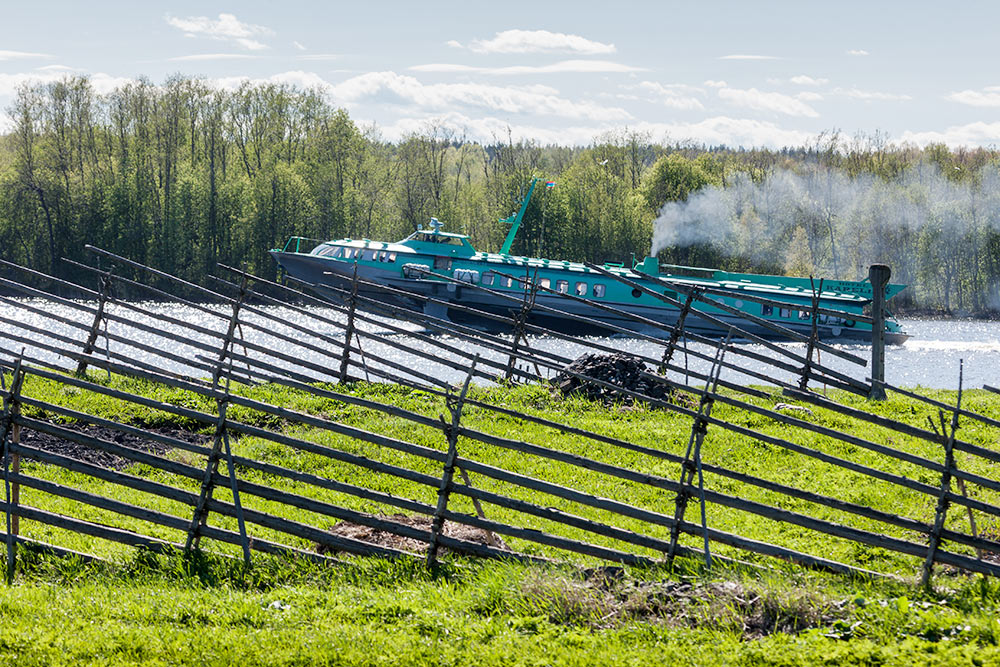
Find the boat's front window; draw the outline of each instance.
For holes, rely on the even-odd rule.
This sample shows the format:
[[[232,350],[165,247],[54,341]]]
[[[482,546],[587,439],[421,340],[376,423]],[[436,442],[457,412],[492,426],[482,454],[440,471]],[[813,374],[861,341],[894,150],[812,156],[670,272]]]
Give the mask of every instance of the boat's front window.
[[[318,247],[313,253],[319,256],[324,256],[336,258],[340,256],[342,250],[341,246],[329,245]]]

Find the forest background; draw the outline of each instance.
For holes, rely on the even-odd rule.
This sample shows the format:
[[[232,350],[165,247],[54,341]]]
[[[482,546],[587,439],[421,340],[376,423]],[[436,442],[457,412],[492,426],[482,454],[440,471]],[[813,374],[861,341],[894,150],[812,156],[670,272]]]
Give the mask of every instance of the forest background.
[[[532,177],[557,183],[552,189],[536,189],[512,253],[561,259],[627,262],[653,251],[664,262],[745,271],[859,280],[874,261],[890,264],[894,281],[911,286],[894,302],[899,310],[982,316],[1000,311],[1000,151],[894,144],[879,132],[846,137],[832,129],[808,145],[777,150],[701,146],[658,139],[626,128],[595,137],[589,146],[547,146],[506,136],[479,143],[435,122],[395,143],[382,140],[376,126],[360,126],[318,92],[281,85],[246,84],[234,91],[218,90],[197,79],[175,75],[160,85],[141,80],[99,96],[85,76],[20,88],[7,112],[13,124],[0,138],[0,257],[78,282],[93,282],[60,258],[85,261],[87,242],[198,283],[221,262],[272,278],[277,268],[267,253],[295,234],[319,241],[342,237],[399,240],[435,216],[450,230],[467,233],[478,250],[497,250],[508,228],[497,220],[515,211]]]

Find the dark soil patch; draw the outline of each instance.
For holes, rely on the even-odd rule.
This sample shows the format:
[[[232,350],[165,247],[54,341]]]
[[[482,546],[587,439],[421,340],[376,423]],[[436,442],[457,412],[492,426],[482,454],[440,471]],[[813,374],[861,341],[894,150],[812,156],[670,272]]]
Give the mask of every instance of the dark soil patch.
[[[73,441],[25,428],[21,431],[20,442],[25,446],[65,456],[110,469],[121,470],[134,463],[129,459]],[[172,448],[162,443],[106,427],[88,424],[58,423],[59,427],[90,437],[114,443],[124,447],[161,456]],[[209,436],[175,428],[151,428],[146,430],[161,435],[172,437],[185,442],[204,445],[209,443]]]
[[[384,547],[396,549],[420,554],[426,551],[427,543],[411,538],[401,536],[382,530],[347,521],[343,521],[330,528],[329,532],[337,536],[358,540]],[[445,520],[441,534],[455,539],[508,549],[499,536],[484,530]],[[396,514],[379,517],[420,530],[430,531],[433,519],[430,517]],[[316,545],[316,550],[320,553],[336,553],[336,550],[324,545]],[[447,553],[448,549],[441,547],[439,553]]]

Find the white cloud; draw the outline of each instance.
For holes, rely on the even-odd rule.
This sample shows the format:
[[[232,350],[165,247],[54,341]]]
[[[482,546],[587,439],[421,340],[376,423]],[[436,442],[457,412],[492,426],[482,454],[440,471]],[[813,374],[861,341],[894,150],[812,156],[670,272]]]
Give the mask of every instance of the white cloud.
[[[1000,87],[986,87],[980,91],[970,90],[961,91],[949,94],[944,98],[947,100],[971,106],[980,107],[996,107],[1000,106]]]
[[[52,70],[43,72],[29,72],[9,74],[0,73],[0,96],[13,96],[20,85],[32,85],[53,83],[67,78],[68,74],[65,70]],[[92,86],[97,94],[106,94],[121,86],[135,81],[127,77],[117,77],[104,73],[95,73],[88,76]]]
[[[704,108],[700,100],[691,94],[704,94],[703,90],[683,84],[670,84],[666,85],[650,81],[642,81],[634,87],[653,96],[655,102],[674,109],[683,110],[700,110]]]
[[[996,146],[1000,135],[1000,122],[989,123],[981,121],[959,126],[952,126],[943,131],[926,131],[922,132],[906,131],[900,137],[901,142],[910,143],[923,146],[933,143],[943,143],[952,147],[965,146]]]
[[[85,71],[79,68],[70,67],[70,66],[54,64],[35,68],[37,72],[38,71],[49,72],[49,71],[70,73],[73,72],[80,72]]]
[[[717,59],[724,60],[774,60],[781,59],[775,56],[743,54],[731,54],[729,55],[721,56]]]
[[[53,58],[55,56],[48,54],[27,52],[8,50],[0,50],[0,61],[19,59]]]
[[[768,111],[792,116],[807,117],[818,117],[819,115],[815,110],[803,101],[791,96],[779,93],[759,91],[755,88],[747,89],[722,88],[717,91],[720,98],[734,105],[761,111]]]
[[[462,44],[456,40],[448,40],[446,43],[447,46],[454,48],[463,48]]]
[[[521,53],[566,52],[584,55],[598,55],[615,53],[617,48],[613,45],[595,41],[576,35],[551,32],[546,30],[509,30],[497,33],[491,40],[473,40],[466,48],[477,53]],[[462,43],[450,39],[446,45],[453,47],[462,48]]]
[[[868,51],[861,49],[854,49],[850,50],[846,50],[846,54],[852,56],[866,56],[870,55]]]
[[[717,80],[706,80],[703,85],[713,88],[723,88],[727,87],[727,83],[725,81]]]
[[[789,81],[794,84],[799,85],[818,86],[828,83],[828,79],[824,78],[815,78],[805,75],[800,75],[789,78]]]
[[[272,35],[273,31],[263,26],[240,22],[234,14],[220,13],[217,20],[204,16],[195,16],[183,18],[167,16],[166,20],[168,24],[183,31],[186,37],[206,37],[214,40],[231,42],[249,50],[264,50],[270,47],[254,38]]]
[[[397,105],[435,111],[443,111],[463,106],[517,114],[531,114],[602,121],[619,121],[631,119],[631,115],[623,109],[616,107],[604,107],[589,101],[575,102],[552,94],[551,90],[535,91],[519,87],[509,87],[470,83],[424,84],[415,78],[386,71],[362,74],[330,87],[331,95],[336,103],[372,103]]]
[[[297,56],[298,60],[311,61],[328,61],[340,59],[344,56],[330,53],[325,53],[323,54],[314,54]]]
[[[220,89],[232,91],[237,89],[246,82],[253,85],[270,84],[282,84],[303,89],[319,89],[327,93],[331,91],[332,85],[316,73],[297,70],[275,74],[264,78],[253,78],[246,76],[222,77],[204,80],[206,84]]]
[[[566,60],[546,65],[532,66],[479,67],[460,64],[435,63],[411,66],[408,70],[422,72],[445,73],[476,73],[500,75],[511,75],[565,73],[620,73],[646,71],[646,69],[603,60]]]
[[[304,51],[308,49],[304,45],[297,41],[292,41],[292,45],[299,51]]]
[[[839,95],[855,99],[866,100],[891,101],[907,101],[912,99],[910,95],[890,93],[875,91],[866,91],[855,88],[838,88],[831,90],[832,94]]]
[[[508,129],[514,140],[531,139],[543,144],[574,145],[584,146],[593,142],[595,138],[611,130],[620,129],[620,125],[613,124],[581,125],[568,125],[554,128],[532,124],[513,123],[503,118],[477,115],[470,117],[457,112],[405,118],[386,125],[379,125],[385,139],[395,141],[409,133],[424,131],[430,122],[452,129],[470,139],[488,142],[496,138],[506,140]],[[628,129],[642,132],[647,132],[656,140],[668,142],[690,142],[709,145],[724,145],[734,147],[755,147],[762,146],[775,148],[803,145],[815,137],[814,133],[785,129],[770,123],[754,120],[723,117],[714,117],[694,123],[653,123],[649,122],[629,123]]]
[[[819,101],[824,99],[822,95],[818,93],[810,91],[797,93],[795,98],[806,102]]]
[[[213,54],[194,54],[183,56],[172,57],[167,59],[169,61],[177,61],[181,62],[190,61],[229,60],[238,60],[253,59],[259,57],[255,55],[231,53],[215,53]]]

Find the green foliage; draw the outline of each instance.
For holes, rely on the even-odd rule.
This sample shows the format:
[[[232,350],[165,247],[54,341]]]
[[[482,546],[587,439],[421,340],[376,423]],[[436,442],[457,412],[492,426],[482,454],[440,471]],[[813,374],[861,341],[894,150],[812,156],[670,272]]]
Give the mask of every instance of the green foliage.
[[[849,139],[826,132],[809,146],[779,151],[657,144],[648,133],[625,130],[605,133],[585,147],[546,146],[509,136],[478,144],[433,121],[395,143],[383,140],[375,127],[359,128],[345,110],[333,107],[320,91],[275,84],[244,84],[232,93],[213,89],[200,80],[174,76],[157,86],[141,78],[101,96],[84,76],[21,88],[7,112],[12,129],[0,138],[0,246],[3,258],[80,283],[91,279],[60,259],[87,260],[87,242],[200,284],[218,261],[270,277],[277,271],[267,252],[293,235],[320,240],[345,237],[398,240],[432,216],[467,234],[480,250],[498,250],[508,229],[496,221],[517,210],[531,177],[557,181],[555,189],[536,192],[513,248],[514,253],[559,259],[626,262],[649,251],[655,217],[666,202],[684,202],[697,193],[721,188],[732,204],[725,214],[698,224],[732,231],[726,244],[717,239],[665,249],[661,257],[671,262],[749,271],[802,273],[811,269],[826,278],[857,278],[873,260],[891,264],[895,280],[913,285],[895,303],[982,313],[1000,308],[1000,219],[996,212],[996,151],[892,146],[881,133]],[[806,184],[790,196],[770,197],[781,174],[798,174]],[[869,185],[864,201],[834,196],[837,179]],[[915,227],[910,212],[916,205],[929,212],[927,225]],[[764,187],[763,201],[749,201],[743,194],[749,184]],[[939,173],[955,190],[946,197],[931,184]]]

